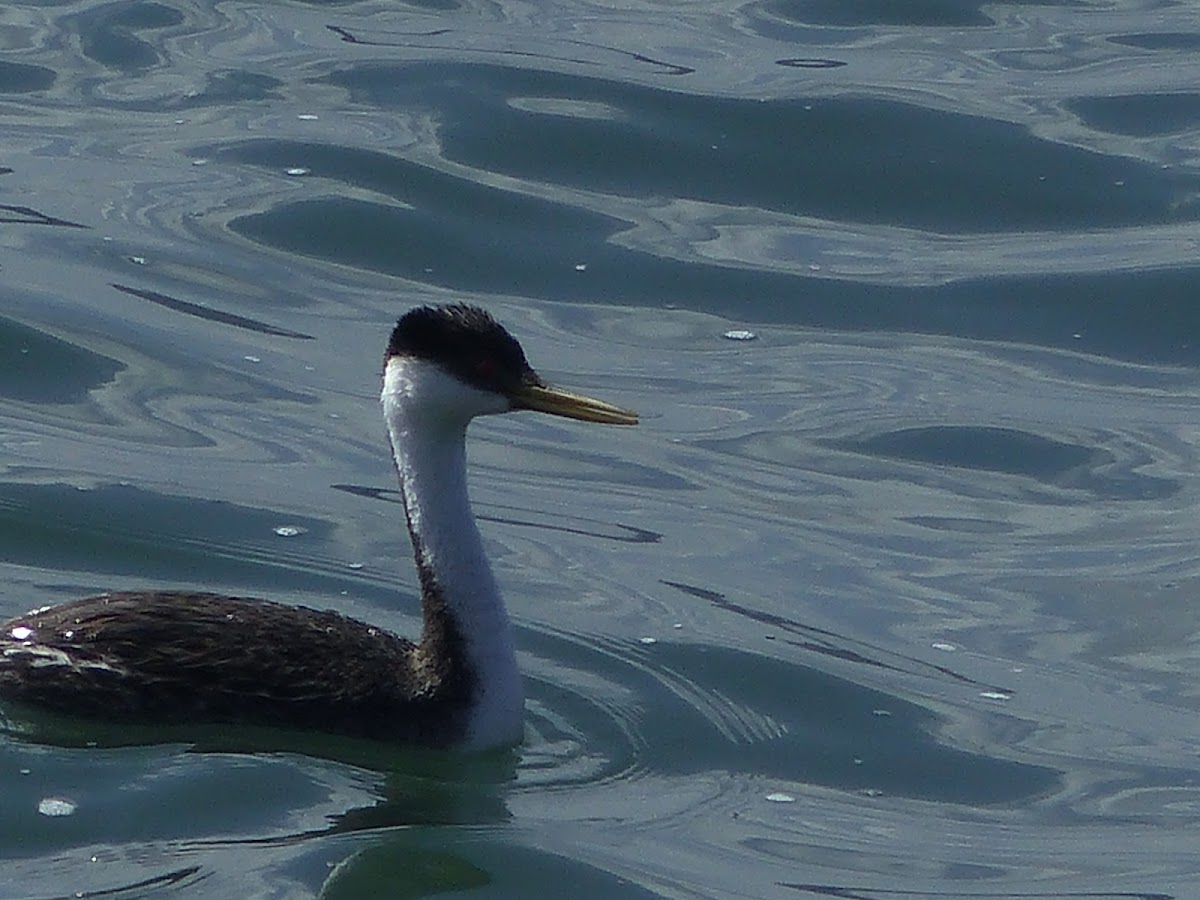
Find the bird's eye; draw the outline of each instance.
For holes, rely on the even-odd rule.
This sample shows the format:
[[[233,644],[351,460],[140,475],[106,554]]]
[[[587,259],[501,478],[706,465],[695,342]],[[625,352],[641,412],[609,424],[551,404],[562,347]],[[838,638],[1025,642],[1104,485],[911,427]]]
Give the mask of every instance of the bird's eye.
[[[491,358],[485,358],[476,362],[475,367],[475,372],[478,377],[489,380],[494,379],[496,375],[496,366],[494,362]]]

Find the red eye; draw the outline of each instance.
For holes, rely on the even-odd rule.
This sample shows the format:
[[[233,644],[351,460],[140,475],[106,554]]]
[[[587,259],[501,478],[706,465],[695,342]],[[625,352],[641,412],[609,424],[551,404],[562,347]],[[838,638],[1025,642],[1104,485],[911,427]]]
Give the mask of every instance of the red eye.
[[[483,359],[477,362],[475,368],[476,374],[483,379],[494,379],[496,372],[496,368],[493,360],[489,359]]]

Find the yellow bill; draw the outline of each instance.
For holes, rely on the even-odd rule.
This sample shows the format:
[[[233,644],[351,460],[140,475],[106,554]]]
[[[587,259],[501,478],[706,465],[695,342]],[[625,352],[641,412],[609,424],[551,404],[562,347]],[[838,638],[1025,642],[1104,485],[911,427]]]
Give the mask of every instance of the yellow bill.
[[[636,425],[640,421],[637,414],[599,400],[572,393],[546,385],[526,385],[512,395],[515,408],[528,409],[559,416],[595,423],[623,425]]]

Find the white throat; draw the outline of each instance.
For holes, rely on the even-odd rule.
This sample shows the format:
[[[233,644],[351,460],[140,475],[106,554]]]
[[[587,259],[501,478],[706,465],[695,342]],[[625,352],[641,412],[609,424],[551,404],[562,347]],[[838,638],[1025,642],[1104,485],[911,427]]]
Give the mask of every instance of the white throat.
[[[429,362],[394,356],[386,365],[381,399],[410,524],[424,565],[432,572],[466,644],[467,661],[478,679],[478,693],[471,713],[466,743],[474,748],[518,743],[523,733],[524,701],[511,623],[485,553],[469,500],[466,473],[465,435],[471,417],[508,410],[505,399],[468,386]]]

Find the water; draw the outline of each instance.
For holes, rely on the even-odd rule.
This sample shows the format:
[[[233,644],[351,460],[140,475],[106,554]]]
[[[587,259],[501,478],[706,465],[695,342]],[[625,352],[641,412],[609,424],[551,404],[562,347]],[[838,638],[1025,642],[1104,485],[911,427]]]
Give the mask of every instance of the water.
[[[487,306],[515,332],[547,378],[642,412],[639,429],[607,429],[521,415],[475,425],[471,447],[473,497],[515,620],[529,697],[527,742],[519,752],[473,759],[218,727],[171,735],[98,722],[54,721],[0,738],[0,896],[413,897],[460,889],[478,897],[1197,897],[1200,826],[1196,594],[1200,211],[1200,15],[1188,5],[1045,3],[285,3],[99,1],[9,4],[0,20],[0,614],[110,588],[199,587],[332,608],[412,634],[417,598],[375,397],[385,331],[404,308],[463,297]]]

